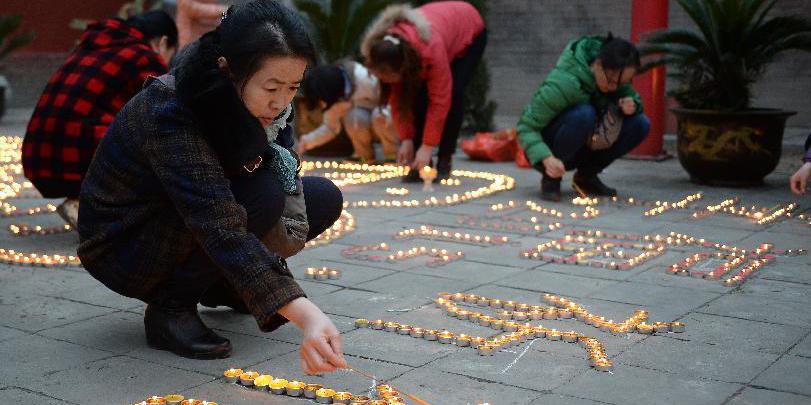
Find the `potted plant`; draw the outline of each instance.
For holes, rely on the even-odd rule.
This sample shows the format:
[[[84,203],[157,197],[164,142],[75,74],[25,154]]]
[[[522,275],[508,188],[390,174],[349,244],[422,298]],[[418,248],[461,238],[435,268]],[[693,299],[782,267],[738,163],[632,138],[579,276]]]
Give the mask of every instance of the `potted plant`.
[[[12,52],[17,49],[29,43],[35,38],[35,34],[30,31],[15,33],[20,26],[22,19],[22,15],[12,14],[5,15],[0,13],[0,62]],[[10,90],[8,80],[0,73],[0,120],[4,116],[7,106],[7,101],[10,95]]]
[[[680,108],[673,109],[678,121],[678,138],[677,145],[679,160],[694,182],[712,185],[741,186],[761,184],[764,177],[774,170],[780,157],[786,119],[797,112],[751,107],[752,87],[778,55],[789,50],[811,50],[811,21],[797,16],[767,17],[777,0],[678,0],[679,4],[696,26],[697,30],[671,29],[653,33],[644,39],[643,53],[660,55],[644,68],[666,64],[676,69],[670,76],[677,79],[677,86],[670,92],[680,104]]]

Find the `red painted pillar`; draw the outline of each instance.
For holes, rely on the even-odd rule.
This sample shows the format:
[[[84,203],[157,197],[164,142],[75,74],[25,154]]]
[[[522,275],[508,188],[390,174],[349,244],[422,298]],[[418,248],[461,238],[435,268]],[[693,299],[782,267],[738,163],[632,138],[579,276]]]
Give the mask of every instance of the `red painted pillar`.
[[[645,141],[629,153],[628,157],[642,159],[661,160],[668,157],[663,148],[663,139],[665,119],[665,67],[658,67],[636,77],[633,82],[633,86],[640,93],[645,113],[651,120],[650,133]],[[648,33],[668,27],[668,0],[632,0],[632,18],[631,41],[636,44]]]

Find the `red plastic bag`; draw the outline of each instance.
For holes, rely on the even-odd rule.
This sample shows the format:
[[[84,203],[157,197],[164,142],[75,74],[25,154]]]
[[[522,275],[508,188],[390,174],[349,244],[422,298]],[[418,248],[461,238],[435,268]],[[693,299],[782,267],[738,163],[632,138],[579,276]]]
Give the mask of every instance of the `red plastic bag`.
[[[510,128],[494,132],[477,132],[472,139],[467,139],[462,142],[462,149],[472,160],[482,160],[498,162],[514,160],[517,146],[516,136],[516,132],[514,128]]]
[[[523,149],[520,144],[521,143],[516,142],[516,148],[515,161],[517,166],[523,168],[530,168],[532,167],[531,163],[527,159]]]

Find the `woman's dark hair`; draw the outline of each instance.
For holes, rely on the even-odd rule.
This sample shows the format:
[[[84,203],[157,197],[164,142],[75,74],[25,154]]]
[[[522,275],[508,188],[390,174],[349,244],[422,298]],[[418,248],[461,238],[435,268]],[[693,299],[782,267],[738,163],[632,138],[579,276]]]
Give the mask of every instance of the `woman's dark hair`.
[[[398,103],[398,113],[406,119],[413,118],[413,109],[418,94],[423,84],[420,76],[421,68],[421,60],[415,49],[403,39],[392,34],[386,34],[375,41],[370,48],[367,66],[372,70],[397,72],[401,73],[400,91]],[[382,87],[381,102],[386,103],[391,90],[390,86],[383,83]],[[396,41],[389,39],[383,39],[387,36],[395,37]]]
[[[276,1],[268,0],[255,0],[249,3],[231,6],[227,11],[218,28],[205,34],[186,51],[173,70],[178,98],[194,113],[198,126],[219,155],[224,166],[234,165],[238,168],[256,158],[256,151],[267,147],[266,135],[259,121],[246,108],[236,86],[244,86],[253,75],[259,70],[266,59],[272,57],[291,57],[304,58],[311,64],[315,59],[315,51],[306,27],[299,14]],[[218,62],[219,57],[225,57],[227,68],[221,69]]]
[[[159,10],[153,10],[131,17],[126,20],[126,24],[136,29],[142,33],[147,41],[157,38],[159,39],[165,35],[168,39],[168,46],[175,47],[178,43],[178,32],[175,22],[170,15],[163,11]]]
[[[316,109],[320,101],[324,101],[328,107],[345,97],[345,82],[344,75],[340,67],[333,65],[323,65],[314,68],[309,71],[302,86],[303,94],[307,107],[312,110]]]
[[[635,45],[624,39],[615,37],[609,32],[601,48],[597,58],[601,61],[603,68],[609,70],[620,70],[629,67],[634,67],[638,68],[640,65],[640,57],[639,52]]]

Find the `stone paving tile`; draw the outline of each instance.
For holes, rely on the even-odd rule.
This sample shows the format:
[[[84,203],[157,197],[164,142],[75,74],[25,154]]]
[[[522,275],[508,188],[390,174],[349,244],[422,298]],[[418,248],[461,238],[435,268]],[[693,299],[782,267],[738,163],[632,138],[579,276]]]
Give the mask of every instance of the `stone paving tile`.
[[[3,269],[0,273],[0,282],[4,286],[3,293],[11,294],[14,293],[27,294],[34,293],[38,295],[57,295],[61,293],[85,287],[93,287],[101,284],[85,272],[69,271],[62,269],[46,269],[24,268],[17,268],[10,271]]]
[[[50,375],[55,371],[62,370],[87,362],[109,357],[111,353],[34,335],[28,335],[5,341],[0,343],[0,359],[3,359],[3,366],[0,370],[0,386],[11,385],[42,391],[38,384],[33,382],[37,378]]]
[[[306,267],[317,267],[315,268],[326,267],[333,268],[341,271],[341,278],[334,280],[329,280],[319,281],[319,283],[346,287],[350,287],[367,281],[371,281],[395,273],[391,271],[358,264],[348,264],[341,262],[329,260],[321,260],[323,261],[313,262],[306,266],[298,266],[293,274],[297,280],[307,280],[304,274]]]
[[[569,405],[589,405],[610,404],[609,402],[601,401],[596,401],[588,399],[559,394],[546,394],[531,402],[527,405],[544,405],[548,404]]]
[[[391,382],[399,388],[410,393],[431,404],[470,404],[487,403],[503,405],[510,405],[527,404],[541,394],[537,392],[474,377],[470,377],[423,367],[409,372]]]
[[[760,322],[736,318],[699,313],[691,313],[680,320],[688,325],[684,333],[663,335],[666,337],[698,343],[719,346],[719,349],[730,348],[735,348],[739,350],[755,350],[768,353],[783,354],[811,330],[811,329],[794,326]]]
[[[763,231],[754,233],[741,241],[741,245],[755,246],[761,243],[773,243],[776,249],[801,249],[811,250],[811,238],[807,238],[808,232],[805,233],[806,237],[800,237],[796,234],[767,231]],[[811,263],[811,255],[800,256],[785,258],[780,258],[782,262],[789,263],[803,263],[807,264]]]
[[[687,312],[700,306],[711,300],[720,296],[720,294],[673,287],[664,287],[633,282],[628,282],[615,285],[610,288],[597,291],[589,295],[590,298],[594,298],[646,306],[659,305],[665,303],[676,311]]]
[[[218,333],[231,341],[232,353],[229,358],[203,361],[183,358],[166,351],[155,350],[147,346],[145,341],[140,345],[136,346],[126,355],[153,363],[209,375],[216,377],[221,375],[224,370],[232,367],[241,368],[292,352],[297,350],[297,345],[271,340],[265,338],[234,333],[226,331],[219,331]]]
[[[464,349],[450,355],[431,365],[443,371],[461,374],[472,377],[539,391],[552,389],[563,385],[573,377],[580,374],[589,368],[585,358],[578,358],[553,352],[543,352],[535,350],[528,350],[519,360],[515,361],[523,351],[523,347],[519,347],[503,350],[491,356],[479,356],[474,349]]]
[[[311,298],[324,295],[329,294],[342,289],[342,287],[318,282],[314,282],[302,280],[299,280],[298,283],[308,297]]]
[[[673,373],[686,377],[693,377],[706,378],[721,381],[745,384],[750,381],[774,362],[780,355],[760,352],[750,351],[743,355],[740,347],[726,345],[722,346],[713,346],[695,342],[686,342],[654,336],[638,343],[632,349],[621,354],[615,358],[615,363],[631,365]]]
[[[33,385],[44,393],[81,405],[93,405],[102,403],[123,404],[138,402],[151,395],[164,395],[176,392],[182,389],[210,381],[212,377],[193,372],[122,356],[115,357],[78,365],[73,368],[53,373],[36,381]]]
[[[272,375],[278,378],[303,381],[310,383],[320,384],[338,391],[347,391],[357,394],[366,394],[373,383],[370,379],[345,371],[341,371],[321,376],[307,376],[301,372],[299,352],[293,352],[252,366],[251,370]],[[409,366],[354,356],[344,356],[350,367],[374,373],[380,380],[390,380],[413,369]]]
[[[435,342],[423,341],[399,335],[393,336],[383,331],[377,331],[366,329],[360,329],[343,335],[343,349],[346,354],[366,358],[381,360],[414,367],[418,367],[457,351],[464,350],[451,345],[442,345]]]
[[[632,404],[636,405],[674,403],[699,405],[704,404],[720,404],[728,397],[739,389],[742,385],[699,379],[692,377],[675,375],[659,371],[629,366],[619,367],[615,366],[613,373],[608,373],[589,370],[552,392],[565,394],[618,404]]]
[[[411,310],[416,309],[431,302],[434,298],[430,293],[416,292],[409,297],[405,297],[389,293],[346,289],[330,294],[311,299],[327,314],[357,318],[360,317],[368,319],[387,318],[395,311]]]
[[[811,396],[811,385],[808,384],[809,371],[811,368],[811,358],[801,357],[786,355],[781,358],[754,380],[751,384],[754,385],[807,396]]]
[[[77,322],[67,325],[53,328],[40,332],[39,335],[61,340],[83,346],[119,354],[123,354],[145,345],[144,329],[142,316],[128,312],[117,312],[86,320]]]
[[[26,404],[49,405],[58,405],[69,404],[67,402],[40,394],[35,392],[15,387],[10,387],[6,388],[0,388],[0,403],[5,404]]]
[[[58,295],[59,297],[73,301],[98,306],[124,310],[127,310],[135,308],[144,307],[145,303],[139,300],[120,295],[105,287],[100,282],[94,281],[93,285],[88,286],[73,290],[66,291]]]
[[[426,297],[433,297],[439,292],[444,292],[455,289],[468,289],[476,286],[482,284],[474,280],[452,280],[443,278],[413,274],[408,274],[405,272],[400,272],[372,281],[357,285],[358,288],[390,294],[406,298],[412,297],[416,294]]]
[[[775,266],[769,266],[762,270],[757,277],[762,279],[783,281],[807,284],[811,284],[811,265],[793,263],[788,265],[780,265],[787,259],[779,258],[777,263],[781,263]]]
[[[747,387],[739,394],[735,396],[726,403],[730,405],[753,405],[770,404],[793,405],[806,405],[811,403],[811,397],[787,393],[766,389],[762,389]]]
[[[63,325],[113,312],[116,310],[48,297],[39,297],[35,299],[28,295],[13,292],[10,296],[0,291],[0,301],[7,305],[0,305],[0,324],[29,331],[37,331]]]
[[[632,277],[636,274],[644,272],[652,264],[648,263],[637,266],[627,270],[613,270],[601,268],[596,268],[585,266],[564,264],[548,263],[532,260],[525,259],[529,263],[541,264],[535,270],[564,274],[581,277],[585,277],[597,279],[616,280],[626,280]]]
[[[572,297],[585,296],[591,293],[605,289],[613,289],[619,282],[610,280],[589,278],[557,273],[548,272],[544,270],[545,265],[538,268],[509,276],[496,282],[496,284],[509,287],[526,289],[541,292]]]
[[[27,333],[16,329],[0,326],[0,341],[3,341],[15,338]]]
[[[661,266],[657,265],[631,277],[630,279],[635,282],[647,284],[652,284],[664,287],[671,287],[695,290],[721,294],[729,292],[731,288],[724,286],[719,280],[708,280],[690,277],[675,276],[671,274],[666,273],[667,266]],[[772,268],[767,268],[761,271],[761,275],[757,276],[759,278]],[[679,260],[674,258],[669,264],[677,263]],[[680,255],[682,259],[688,255]],[[754,280],[755,278],[749,279]]]
[[[467,260],[461,260],[445,264],[441,266],[435,267],[419,266],[406,271],[410,273],[439,277],[462,281],[467,280],[479,283],[483,283],[496,282],[500,280],[508,279],[525,270],[517,267],[497,265],[486,263],[475,262]]]
[[[811,357],[811,334],[808,334],[795,346],[789,351],[789,354],[805,357]]]
[[[800,326],[806,328],[811,327],[811,312],[807,311],[808,306],[800,303],[775,300],[767,297],[752,295],[728,294],[700,308],[697,312],[729,316],[758,321]]]
[[[751,294],[776,300],[794,302],[811,305],[811,284],[804,284],[789,282],[760,279],[758,280],[753,280],[744,284],[740,290],[744,294]]]

